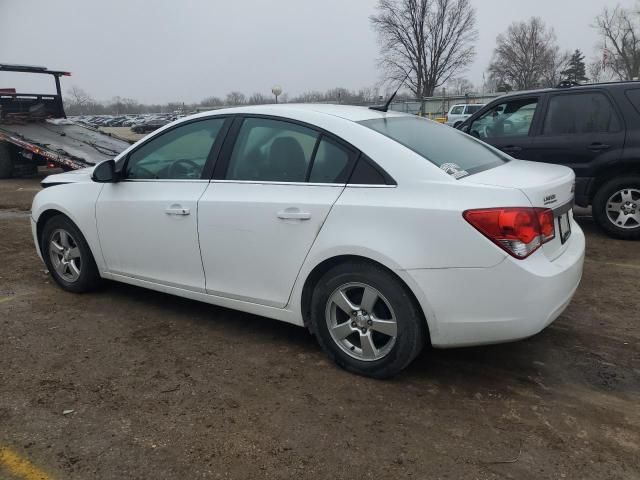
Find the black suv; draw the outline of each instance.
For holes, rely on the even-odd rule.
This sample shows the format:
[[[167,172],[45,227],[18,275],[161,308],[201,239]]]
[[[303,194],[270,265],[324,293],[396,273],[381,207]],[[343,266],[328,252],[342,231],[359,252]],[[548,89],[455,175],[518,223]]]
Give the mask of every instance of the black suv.
[[[640,82],[617,82],[612,83],[576,86],[514,93],[498,98],[464,121],[458,128],[519,159],[566,165],[574,170],[576,175],[575,202],[581,206],[592,205],[593,216],[598,225],[611,236],[624,239],[640,239]]]

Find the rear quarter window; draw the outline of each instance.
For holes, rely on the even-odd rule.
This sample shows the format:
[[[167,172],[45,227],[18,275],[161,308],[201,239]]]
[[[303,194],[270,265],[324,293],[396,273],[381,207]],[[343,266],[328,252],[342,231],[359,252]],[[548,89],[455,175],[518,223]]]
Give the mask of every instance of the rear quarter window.
[[[397,142],[413,151],[454,177],[458,178],[499,166],[509,161],[507,157],[500,154],[484,143],[466,134],[448,126],[439,124],[419,117],[405,116],[401,117],[382,118],[360,121],[359,123]]]

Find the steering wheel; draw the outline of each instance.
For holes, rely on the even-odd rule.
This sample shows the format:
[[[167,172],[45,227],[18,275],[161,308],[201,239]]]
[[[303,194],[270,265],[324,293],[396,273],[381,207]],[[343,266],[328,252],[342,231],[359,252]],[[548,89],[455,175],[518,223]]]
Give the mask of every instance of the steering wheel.
[[[198,172],[200,168],[198,164],[194,161],[189,159],[178,159],[169,166],[168,173],[169,178],[190,178],[189,176],[190,174]],[[178,165],[181,165],[179,170]]]
[[[136,178],[141,179],[154,179],[158,178],[156,174],[144,167],[139,165],[135,165],[134,170],[133,168],[132,173],[134,173],[133,178],[136,179]]]

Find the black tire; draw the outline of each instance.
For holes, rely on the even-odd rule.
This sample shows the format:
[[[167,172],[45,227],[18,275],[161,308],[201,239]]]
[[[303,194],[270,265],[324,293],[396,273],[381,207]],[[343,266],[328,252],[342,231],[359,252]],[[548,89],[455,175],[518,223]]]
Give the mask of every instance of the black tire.
[[[455,123],[454,126],[455,129],[459,129],[458,128],[463,122],[461,121],[459,121]]]
[[[628,175],[630,176],[617,177],[607,181],[599,188],[592,202],[592,213],[595,221],[600,228],[611,237],[627,240],[636,240],[640,239],[640,223],[633,219],[626,220],[628,228],[624,228],[613,221],[608,215],[607,208],[612,204],[608,203],[612,196],[618,192],[630,192],[629,195],[632,195],[632,201],[627,210],[640,217],[640,175]]]
[[[14,166],[13,157],[12,152],[9,146],[5,143],[0,143],[0,179],[11,178],[13,174]]]
[[[350,261],[338,265],[330,269],[319,281],[312,295],[311,314],[310,325],[320,345],[330,358],[347,371],[361,375],[381,379],[392,377],[408,366],[419,354],[428,341],[428,330],[425,320],[408,289],[398,278],[382,267],[365,261]],[[347,348],[332,337],[327,316],[331,310],[330,298],[343,288],[352,288],[356,296],[358,287],[348,287],[355,284],[370,286],[382,295],[375,302],[376,308],[385,308],[395,320],[397,327],[395,341],[386,345],[390,347],[383,357],[369,360],[354,358],[358,349],[353,347]],[[339,326],[356,325],[356,316],[350,317],[336,306],[337,313],[347,319],[346,323],[339,322]],[[358,344],[361,328],[357,327],[343,342],[351,338]],[[377,335],[385,341],[386,336],[374,331],[371,326],[370,336]],[[380,348],[380,352],[384,351],[384,346],[373,344]],[[387,301],[392,309],[386,309]],[[376,314],[380,319],[386,316]],[[347,354],[350,349],[353,353]]]
[[[92,253],[84,237],[76,225],[67,217],[63,215],[57,215],[48,219],[42,230],[40,241],[41,252],[45,263],[52,277],[59,286],[67,291],[75,293],[81,293],[88,292],[97,288],[101,283],[101,278]],[[70,247],[76,247],[79,251],[79,275],[74,279],[66,278],[65,274],[56,269],[50,250],[52,239],[58,235],[60,231],[67,232],[70,237],[69,244]],[[68,266],[69,277],[73,274]]]

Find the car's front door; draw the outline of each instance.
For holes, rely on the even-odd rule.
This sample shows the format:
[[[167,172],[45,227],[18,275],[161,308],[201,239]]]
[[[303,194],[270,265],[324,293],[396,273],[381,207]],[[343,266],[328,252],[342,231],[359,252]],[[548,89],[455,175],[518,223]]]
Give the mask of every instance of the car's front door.
[[[282,120],[260,117],[248,117],[237,120],[229,136],[235,138],[235,143],[227,142],[217,165],[214,179],[199,203],[199,234],[206,279],[206,291],[211,294],[281,308],[287,304],[294,282],[306,256],[322,226],[332,206],[343,190],[356,153],[339,141],[308,127]]]
[[[474,136],[516,158],[523,159],[530,159],[532,138],[532,128],[537,117],[539,99],[538,95],[529,97],[520,97],[508,100],[495,104],[473,121],[463,130]]]
[[[122,180],[116,183],[105,184],[99,196],[96,207],[96,216],[101,246],[105,262],[110,273],[197,291],[204,291],[205,283],[198,239],[197,212],[198,201],[205,191],[209,183],[211,159],[224,133],[227,119],[218,117],[186,123],[161,133],[131,152],[126,159],[122,168]]]
[[[535,136],[532,147],[533,160],[565,165],[574,169],[577,176],[591,176],[593,169],[620,158],[624,144],[625,135],[622,123],[613,103],[603,91],[579,91],[556,94],[549,97],[543,123],[539,134]]]

